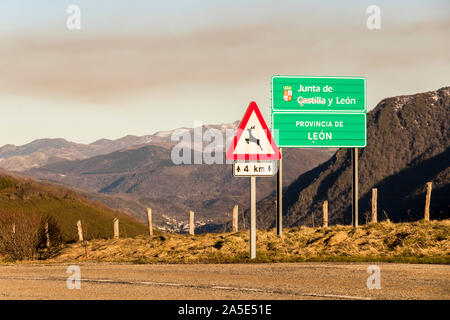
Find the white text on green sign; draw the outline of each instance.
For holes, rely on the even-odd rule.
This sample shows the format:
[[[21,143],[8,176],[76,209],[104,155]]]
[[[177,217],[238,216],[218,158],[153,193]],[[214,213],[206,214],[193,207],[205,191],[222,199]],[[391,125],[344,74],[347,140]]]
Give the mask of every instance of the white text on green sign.
[[[364,77],[312,77],[290,76],[272,76],[272,111],[334,111],[357,112],[365,112],[366,108],[366,82]]]
[[[308,113],[286,112],[273,112],[272,117],[273,131],[278,147],[366,147],[366,115],[363,113]]]

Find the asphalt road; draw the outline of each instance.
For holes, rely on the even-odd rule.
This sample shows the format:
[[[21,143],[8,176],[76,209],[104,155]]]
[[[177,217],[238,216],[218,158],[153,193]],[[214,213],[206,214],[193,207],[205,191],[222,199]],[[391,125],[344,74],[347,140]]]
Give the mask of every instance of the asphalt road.
[[[184,299],[307,299],[450,299],[450,265],[375,264],[380,268],[380,281],[381,289],[368,289],[366,282],[370,274],[366,273],[369,263],[291,263],[289,264],[252,264],[160,265],[96,264],[80,264],[81,282],[81,289],[68,289],[66,280],[71,274],[66,273],[68,265],[0,265],[0,299]]]

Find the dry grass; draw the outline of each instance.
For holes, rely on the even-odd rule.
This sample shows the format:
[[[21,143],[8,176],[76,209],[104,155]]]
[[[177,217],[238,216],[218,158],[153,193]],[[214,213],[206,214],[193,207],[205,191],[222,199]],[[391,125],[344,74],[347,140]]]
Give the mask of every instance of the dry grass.
[[[62,243],[61,238],[61,234],[54,220],[41,214],[28,214],[18,213],[14,214],[7,212],[3,212],[0,208],[0,255],[2,255],[4,261],[18,261],[27,260],[44,259],[56,252]],[[46,248],[47,241],[45,228],[46,224],[48,227],[51,248]]]
[[[405,223],[394,224],[387,222],[366,225],[355,229],[349,226],[335,226],[324,228],[310,228],[306,227],[287,229],[281,238],[277,237],[274,231],[257,231],[257,259],[252,261],[259,262],[329,261],[373,261],[450,264],[450,220],[440,221]],[[248,258],[249,238],[248,230],[236,233],[216,234],[206,234],[194,236],[175,234],[162,234],[151,238],[143,236],[116,240],[93,240],[84,245],[80,244],[72,244],[63,249],[58,256],[47,261],[54,262],[121,262],[144,263],[233,263],[250,262]]]

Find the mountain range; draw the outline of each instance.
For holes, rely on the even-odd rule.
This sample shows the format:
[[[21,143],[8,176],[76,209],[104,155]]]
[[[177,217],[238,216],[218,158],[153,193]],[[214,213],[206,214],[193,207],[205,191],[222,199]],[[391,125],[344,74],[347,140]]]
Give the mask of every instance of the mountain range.
[[[208,125],[195,129],[182,128],[140,137],[128,136],[117,141],[99,140],[90,145],[82,145],[60,140],[39,140],[20,147],[6,146],[0,149],[7,160],[16,157],[23,157],[30,154],[43,153],[49,159],[58,157],[58,161],[54,160],[42,165],[30,162],[31,168],[20,171],[21,174],[42,180],[75,188],[80,193],[92,200],[100,201],[114,209],[120,210],[144,221],[147,217],[145,208],[150,207],[154,211],[155,222],[161,226],[171,219],[177,219],[177,228],[187,220],[189,210],[196,212],[196,219],[203,224],[219,224],[229,219],[234,205],[239,205],[242,212],[248,205],[248,178],[233,178],[231,164],[187,164],[175,165],[171,159],[171,149],[177,143],[186,147],[189,153],[201,152],[208,143],[188,144],[172,140],[173,133],[180,129],[184,129],[193,139],[195,135],[203,134],[210,129],[218,130],[227,140],[214,142],[214,149],[226,152],[227,143],[233,138],[228,131],[235,132],[239,121],[230,124]],[[285,186],[289,185],[298,175],[329,159],[336,149],[309,150],[293,149],[285,151]],[[258,182],[258,199],[263,199],[275,189],[275,178],[264,178]],[[104,154],[91,155],[94,153],[102,153],[121,146],[125,148]],[[69,160],[61,160],[63,153]]]
[[[0,148],[0,167],[6,170],[20,172],[32,168],[61,161],[83,159],[102,154],[106,154],[118,150],[135,145],[147,143],[151,141],[150,136],[137,137],[131,135],[115,140],[102,139],[89,144],[83,144],[71,142],[64,139],[40,139],[21,146],[17,146],[9,144]]]
[[[151,145],[157,145],[169,148],[175,144],[171,139],[173,133],[180,130],[185,130],[191,134],[195,133],[193,128],[177,128],[179,129],[164,131],[159,131],[151,135],[138,136],[130,135],[114,140],[108,139],[101,139],[89,144],[84,144],[72,142],[61,138],[51,139],[39,139],[27,144],[19,146],[10,144],[0,147],[0,168],[10,171],[21,172],[30,169],[67,160],[78,160],[90,158],[95,156],[108,154],[120,150],[136,146]],[[201,126],[203,130],[213,129],[225,132],[227,129],[234,130],[238,123],[214,125]]]
[[[126,208],[116,205],[114,199],[110,198],[109,206],[119,209],[145,220],[145,212],[141,207],[151,207],[157,216],[164,214],[180,221],[187,220],[189,210],[194,210],[197,218],[209,223],[218,223],[228,219],[234,205],[238,204],[242,210],[248,206],[248,191],[249,179],[243,178],[233,178],[231,164],[196,165],[190,164],[174,165],[170,158],[170,150],[159,146],[145,146],[114,152],[107,155],[98,156],[83,160],[65,161],[30,170],[24,173],[43,180],[64,184],[102,194],[113,195],[127,201],[141,204],[137,208],[140,212],[135,212],[135,208]],[[333,152],[328,150],[288,150],[284,155],[286,164],[285,179],[286,186],[300,174],[315,167],[330,157]],[[258,199],[262,199],[273,191],[275,187],[275,178],[266,178],[258,180]]]

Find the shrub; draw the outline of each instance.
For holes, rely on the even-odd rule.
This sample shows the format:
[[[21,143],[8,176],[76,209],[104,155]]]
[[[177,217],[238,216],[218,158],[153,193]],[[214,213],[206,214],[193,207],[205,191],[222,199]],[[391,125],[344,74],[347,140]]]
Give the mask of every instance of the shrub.
[[[38,259],[45,255],[48,255],[61,244],[61,233],[54,220],[39,214],[31,214],[4,212],[0,212],[0,254],[13,261],[20,260],[29,260]],[[50,237],[51,248],[47,249],[47,240],[45,227],[47,223]]]
[[[11,180],[5,177],[0,177],[0,190],[9,189],[13,188],[14,186],[14,182]]]

